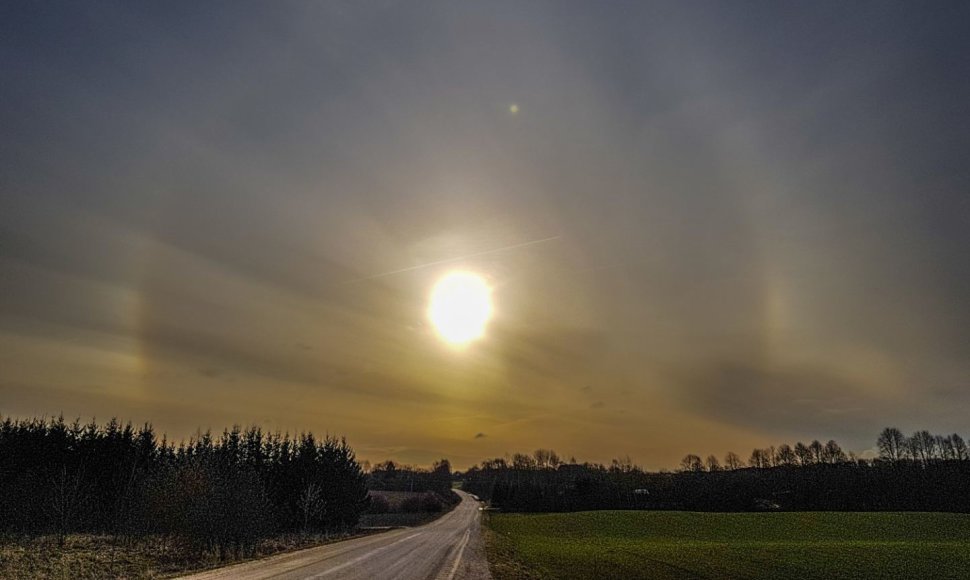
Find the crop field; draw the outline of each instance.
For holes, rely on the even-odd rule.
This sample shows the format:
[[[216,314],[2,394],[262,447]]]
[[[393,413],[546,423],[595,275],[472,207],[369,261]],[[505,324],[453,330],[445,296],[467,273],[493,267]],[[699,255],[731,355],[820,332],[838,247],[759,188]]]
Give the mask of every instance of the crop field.
[[[910,578],[970,578],[970,515],[933,513],[865,513],[849,512],[733,513],[602,511],[559,514],[490,514],[488,519],[487,548],[495,580],[546,578],[649,578],[653,579],[720,578],[790,579],[871,578],[899,579]]]

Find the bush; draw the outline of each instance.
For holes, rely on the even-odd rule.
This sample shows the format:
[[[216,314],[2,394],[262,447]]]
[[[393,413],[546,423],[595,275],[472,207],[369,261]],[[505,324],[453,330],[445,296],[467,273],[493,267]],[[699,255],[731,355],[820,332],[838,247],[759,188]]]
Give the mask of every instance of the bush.
[[[400,512],[405,513],[416,513],[424,511],[424,503],[421,496],[412,496],[405,499],[400,503],[399,508]]]
[[[385,497],[378,495],[371,495],[369,498],[369,506],[366,513],[375,514],[391,513],[391,507],[389,502]]]
[[[438,513],[442,511],[444,506],[437,496],[432,493],[427,493],[422,498],[422,510],[428,513]]]

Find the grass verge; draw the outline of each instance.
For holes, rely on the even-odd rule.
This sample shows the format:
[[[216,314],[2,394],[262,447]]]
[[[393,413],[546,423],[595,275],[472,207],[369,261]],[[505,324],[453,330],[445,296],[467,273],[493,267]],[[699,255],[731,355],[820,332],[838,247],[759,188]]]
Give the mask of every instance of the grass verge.
[[[487,558],[490,571],[494,580],[544,580],[549,578],[549,573],[539,568],[538,562],[524,558],[522,554],[517,553],[513,539],[504,533],[497,532],[491,525],[490,520],[494,516],[486,512],[482,533]]]
[[[153,537],[131,542],[122,542],[111,536],[78,534],[68,536],[64,546],[59,546],[55,537],[23,538],[0,538],[0,578],[7,580],[49,579],[90,580],[107,578],[146,579],[166,578],[286,552],[325,544],[364,534],[324,535],[288,535],[262,540],[252,557],[227,561],[211,554],[199,553],[186,549],[176,542],[160,537]]]

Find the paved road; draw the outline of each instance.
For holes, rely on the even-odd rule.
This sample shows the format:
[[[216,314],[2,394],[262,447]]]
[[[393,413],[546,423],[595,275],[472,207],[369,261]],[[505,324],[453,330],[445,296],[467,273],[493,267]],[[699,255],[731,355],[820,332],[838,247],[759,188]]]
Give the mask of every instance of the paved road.
[[[384,579],[421,580],[486,580],[490,578],[480,538],[480,518],[479,503],[466,493],[457,491],[463,500],[455,509],[432,523],[422,526],[391,531],[218,569],[187,577],[192,580],[251,580],[264,579],[285,580],[308,579],[343,580],[380,580]]]

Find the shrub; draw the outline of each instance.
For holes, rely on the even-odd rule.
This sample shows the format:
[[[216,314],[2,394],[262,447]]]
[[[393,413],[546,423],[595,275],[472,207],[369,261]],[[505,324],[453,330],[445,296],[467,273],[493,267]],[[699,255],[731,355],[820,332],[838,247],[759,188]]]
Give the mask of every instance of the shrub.
[[[422,497],[415,495],[407,498],[402,501],[399,506],[399,511],[403,513],[416,513],[424,511],[424,503]]]
[[[440,513],[443,509],[443,504],[434,493],[426,493],[422,498],[422,510],[428,513]]]
[[[391,507],[389,501],[384,496],[378,495],[371,495],[369,498],[369,506],[366,513],[376,514],[391,513]]]

